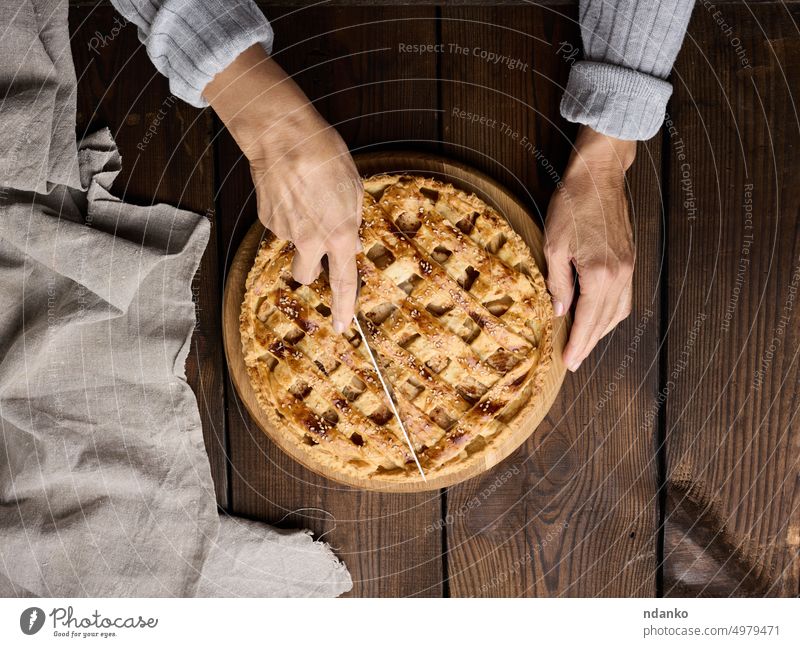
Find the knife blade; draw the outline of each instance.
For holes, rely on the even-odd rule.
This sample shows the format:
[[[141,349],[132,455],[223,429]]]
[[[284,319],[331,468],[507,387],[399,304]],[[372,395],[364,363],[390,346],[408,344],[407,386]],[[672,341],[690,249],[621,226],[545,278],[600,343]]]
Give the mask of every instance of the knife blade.
[[[364,332],[358,319],[357,315],[354,315],[354,322],[368,353],[375,371],[383,388],[386,398],[393,413],[401,429],[407,444],[412,454],[415,463],[422,477],[423,481],[427,482],[427,479],[418,459],[409,435],[395,405],[392,395],[380,369]]]

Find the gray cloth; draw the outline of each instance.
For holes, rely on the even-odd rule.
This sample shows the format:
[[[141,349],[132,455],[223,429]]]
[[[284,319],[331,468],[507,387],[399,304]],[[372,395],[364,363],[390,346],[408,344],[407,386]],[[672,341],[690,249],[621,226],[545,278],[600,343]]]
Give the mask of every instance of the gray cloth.
[[[561,104],[561,114],[570,121],[584,124],[601,133],[626,140],[646,140],[655,135],[663,122],[672,87],[666,80],[682,44],[695,0],[581,0],[579,15],[585,60],[573,65]]]
[[[43,3],[0,1],[0,25],[4,28],[0,42],[0,111],[4,120],[0,126],[0,186],[30,191],[47,192],[55,183],[80,188],[75,155],[75,132],[74,123],[76,108],[75,73],[70,51],[68,30],[64,28],[67,9],[64,3],[53,2]]]
[[[209,236],[209,223],[202,216],[164,205],[141,207],[121,202],[108,191],[122,163],[109,131],[99,131],[76,146],[74,138],[74,71],[70,91],[49,80],[54,67],[43,57],[22,63],[26,50],[43,48],[52,62],[68,54],[66,0],[39,0],[31,11],[38,16],[51,16],[58,37],[28,21],[5,15],[3,44],[16,43],[19,65],[27,69],[25,84],[18,88],[9,75],[0,79],[6,90],[0,113],[3,137],[18,133],[16,155],[27,188],[12,188],[19,180],[7,166],[0,180],[0,478],[0,596],[334,596],[351,588],[349,573],[328,548],[305,532],[282,532],[259,523],[218,515],[196,399],[185,379],[184,368],[195,320],[190,284]],[[27,131],[32,113],[45,120],[46,110],[32,110],[30,89],[40,83],[49,93],[53,128],[49,141]],[[29,187],[49,186],[49,193],[36,193]],[[77,182],[78,189],[60,183],[65,178]]]
[[[585,124],[602,133],[623,139],[650,139],[661,126],[672,87],[666,80],[682,43],[695,0],[580,0],[579,18],[586,59],[573,65],[561,105],[561,114],[570,121]],[[271,53],[273,34],[267,21],[252,0],[238,0],[232,3],[224,0],[111,0],[126,19],[134,22],[155,66],[169,78],[172,91],[179,97],[198,107],[207,105],[201,94],[207,83],[240,53],[256,42],[261,42],[267,52]]]

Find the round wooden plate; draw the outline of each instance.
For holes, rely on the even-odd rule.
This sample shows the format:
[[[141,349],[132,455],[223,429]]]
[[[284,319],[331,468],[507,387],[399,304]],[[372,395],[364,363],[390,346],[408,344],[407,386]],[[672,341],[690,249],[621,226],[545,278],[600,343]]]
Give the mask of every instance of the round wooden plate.
[[[536,405],[530,408],[524,419],[514,421],[514,426],[495,441],[491,451],[484,451],[483,460],[465,464],[464,469],[438,477],[432,476],[427,481],[395,482],[356,478],[341,474],[326,466],[315,463],[280,432],[276,432],[259,405],[247,373],[242,351],[239,326],[239,317],[245,290],[245,282],[265,230],[257,221],[244,238],[233,260],[226,282],[223,300],[223,339],[230,374],[236,389],[251,416],[268,437],[286,453],[312,471],[337,482],[364,489],[397,492],[415,492],[447,487],[471,478],[493,467],[517,449],[533,432],[549,410],[561,386],[566,370],[561,358],[568,332],[569,322],[564,317],[554,320],[553,356],[550,370],[546,377]],[[487,176],[463,164],[430,154],[410,152],[381,152],[354,156],[356,165],[363,176],[385,173],[403,172],[431,177],[449,183],[467,192],[472,192],[499,211],[528,244],[539,267],[545,267],[542,245],[542,233],[527,210],[507,190]]]

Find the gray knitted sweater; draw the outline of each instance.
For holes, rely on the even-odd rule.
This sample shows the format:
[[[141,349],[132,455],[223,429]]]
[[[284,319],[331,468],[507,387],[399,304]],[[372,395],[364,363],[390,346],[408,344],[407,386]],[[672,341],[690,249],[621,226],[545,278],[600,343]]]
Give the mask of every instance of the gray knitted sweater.
[[[650,139],[660,128],[673,87],[666,80],[680,48],[695,0],[580,0],[579,14],[585,60],[573,64],[561,104],[561,114],[568,120],[588,125],[595,130],[622,139],[637,140]],[[169,78],[171,91],[192,105],[200,107],[207,105],[201,93],[208,82],[240,53],[257,42],[271,54],[274,32],[253,0],[111,0],[123,17],[137,25],[140,38],[157,69]]]

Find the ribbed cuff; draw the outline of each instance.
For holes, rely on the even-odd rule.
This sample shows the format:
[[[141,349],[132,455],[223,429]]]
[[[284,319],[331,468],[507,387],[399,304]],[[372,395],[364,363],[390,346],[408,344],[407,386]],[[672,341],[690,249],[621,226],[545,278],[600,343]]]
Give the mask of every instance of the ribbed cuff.
[[[267,20],[252,0],[241,0],[235,3],[227,3],[223,0],[166,0],[157,14],[145,41],[149,56],[160,72],[168,77],[171,93],[196,107],[205,107],[209,103],[201,96],[204,89],[214,76],[223,70],[241,53],[256,43],[260,43],[267,53],[271,53],[273,42],[273,31]]]
[[[582,61],[572,67],[567,85],[560,107],[561,115],[569,121],[584,124],[603,134],[625,140],[648,140],[656,134],[664,120],[667,103],[672,93],[672,85],[662,79],[624,67],[605,63]]]

